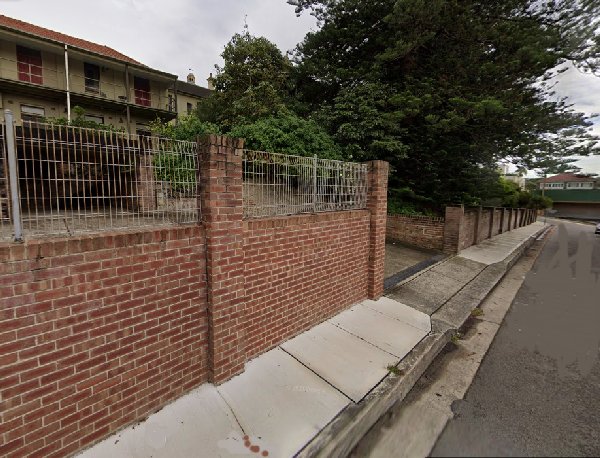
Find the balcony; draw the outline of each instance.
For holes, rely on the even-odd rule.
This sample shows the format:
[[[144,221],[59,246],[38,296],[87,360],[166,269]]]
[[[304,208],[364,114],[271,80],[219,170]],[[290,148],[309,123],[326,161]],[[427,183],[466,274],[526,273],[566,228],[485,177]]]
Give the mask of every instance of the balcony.
[[[136,113],[170,118],[175,116],[174,107],[167,93],[169,86],[168,81],[157,81],[130,75],[129,95],[125,83],[125,72],[93,64],[86,64],[82,61],[70,59],[69,86],[72,104],[92,105],[105,109],[115,108],[115,105],[128,106]],[[0,91],[40,97],[49,100],[66,101],[66,81],[64,68],[56,64],[60,57],[55,55],[54,65],[25,64],[5,57],[0,57]],[[96,68],[98,72],[94,75],[90,68]]]

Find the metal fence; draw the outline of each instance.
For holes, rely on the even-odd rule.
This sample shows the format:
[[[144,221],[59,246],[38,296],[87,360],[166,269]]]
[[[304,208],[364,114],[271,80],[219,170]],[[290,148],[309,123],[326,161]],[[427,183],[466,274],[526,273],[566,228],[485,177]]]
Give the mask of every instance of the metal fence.
[[[279,154],[257,151],[243,150],[243,194],[244,216],[250,218],[304,213],[360,209],[366,208],[367,200],[367,168],[365,164]]]
[[[199,208],[197,176],[198,164],[196,143],[74,127],[26,122],[14,128],[14,145],[9,141],[3,142],[9,158],[11,146],[16,159],[16,191],[5,185],[4,189],[18,192],[19,222],[2,225],[1,238],[13,237],[19,239],[18,227],[20,223],[24,235],[71,235],[84,232],[179,223],[194,223],[199,221]]]
[[[5,143],[5,129],[4,125],[0,125],[0,234],[11,233],[12,229],[8,187],[8,170]]]
[[[0,240],[21,239],[28,236],[63,235],[166,224],[198,223],[200,216],[197,143],[68,126],[28,122],[15,127],[10,113],[6,113],[6,125],[0,123]],[[361,164],[256,151],[243,150],[243,197],[244,217],[249,218],[367,208],[367,165]]]

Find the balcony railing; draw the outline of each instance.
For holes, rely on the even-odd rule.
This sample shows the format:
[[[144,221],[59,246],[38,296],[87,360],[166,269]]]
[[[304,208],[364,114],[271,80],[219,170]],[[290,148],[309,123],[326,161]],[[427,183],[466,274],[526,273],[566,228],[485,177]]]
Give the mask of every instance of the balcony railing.
[[[123,103],[128,100],[124,73],[111,69],[101,71],[100,78],[96,80],[79,73],[69,72],[69,89],[71,94],[81,95]],[[16,81],[34,86],[62,91],[67,90],[65,73],[64,69],[41,66],[42,76],[35,81],[22,79],[19,74],[18,63],[15,59],[0,57],[0,79]],[[144,91],[144,97],[139,97],[139,91],[134,88],[133,77],[130,77],[129,103],[148,108],[170,111],[174,111],[174,107],[167,94],[167,83],[151,83],[154,86],[150,92]],[[157,84],[161,84],[161,90],[157,92],[155,88]]]

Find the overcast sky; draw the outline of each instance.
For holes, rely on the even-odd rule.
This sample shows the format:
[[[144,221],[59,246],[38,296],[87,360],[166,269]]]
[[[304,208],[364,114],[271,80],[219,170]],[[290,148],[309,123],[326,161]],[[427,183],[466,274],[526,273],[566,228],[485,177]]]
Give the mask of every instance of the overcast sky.
[[[177,75],[184,80],[190,69],[196,74],[196,83],[205,86],[208,74],[214,71],[214,65],[223,63],[220,56],[225,45],[234,33],[242,31],[245,20],[252,35],[265,36],[276,44],[284,52],[293,49],[309,30],[316,28],[314,19],[306,13],[297,18],[293,7],[287,4],[285,0],[104,0],[100,1],[80,0],[0,0],[0,13],[18,19],[111,47],[151,67]],[[570,70],[562,76],[556,88],[559,95],[566,96],[575,104],[575,108],[588,114],[600,113],[600,78],[581,74],[575,70]],[[600,173],[600,157],[582,159],[578,165],[586,172]],[[596,118],[596,130],[600,135],[600,118]]]

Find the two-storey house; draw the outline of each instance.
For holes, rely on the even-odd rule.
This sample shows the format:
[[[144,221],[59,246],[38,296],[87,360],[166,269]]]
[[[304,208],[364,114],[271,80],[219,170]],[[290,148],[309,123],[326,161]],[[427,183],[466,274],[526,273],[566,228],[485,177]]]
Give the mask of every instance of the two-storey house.
[[[10,109],[17,120],[35,120],[43,118],[72,118],[73,107],[80,106],[85,110],[85,119],[102,124],[109,124],[131,133],[145,133],[149,122],[158,118],[167,121],[174,119],[179,112],[186,112],[190,104],[195,105],[197,98],[206,95],[201,87],[191,88],[188,83],[177,81],[177,76],[151,68],[109,47],[57,32],[18,20],[0,15],[0,120],[4,109]],[[178,100],[178,88],[182,99]]]

